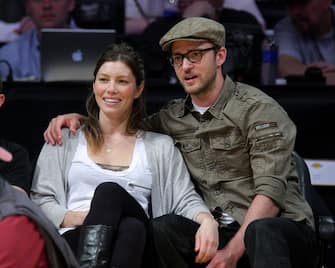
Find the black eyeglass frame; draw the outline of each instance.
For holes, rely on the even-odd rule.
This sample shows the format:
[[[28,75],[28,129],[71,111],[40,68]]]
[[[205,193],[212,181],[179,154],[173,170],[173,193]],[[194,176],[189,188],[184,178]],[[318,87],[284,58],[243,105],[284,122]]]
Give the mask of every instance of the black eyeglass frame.
[[[211,47],[202,49],[197,49],[191,50],[184,54],[179,53],[174,55],[172,55],[168,58],[170,63],[173,67],[180,67],[183,63],[185,57],[190,63],[200,63],[204,54],[209,51],[211,50],[215,50],[215,52],[217,51],[217,47],[215,46]],[[180,64],[175,64],[174,57],[177,56],[181,56]],[[199,53],[199,55],[195,55],[196,57],[200,57],[196,59],[192,59],[188,56],[193,53]]]

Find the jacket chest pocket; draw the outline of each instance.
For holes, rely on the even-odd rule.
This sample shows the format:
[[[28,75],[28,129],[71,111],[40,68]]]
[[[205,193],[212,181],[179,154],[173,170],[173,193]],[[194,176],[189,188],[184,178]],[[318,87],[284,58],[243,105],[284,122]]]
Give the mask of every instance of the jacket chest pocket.
[[[225,174],[230,177],[233,176],[246,176],[250,174],[250,163],[248,151],[242,136],[232,134],[227,136],[211,137],[210,140],[210,144],[212,151],[216,158],[216,167],[218,171]]]
[[[201,167],[202,166],[202,162],[201,157],[202,159],[201,152],[201,145],[200,140],[199,138],[189,137],[179,137],[175,138],[175,143],[176,145],[182,153],[185,161],[189,165],[197,167]]]

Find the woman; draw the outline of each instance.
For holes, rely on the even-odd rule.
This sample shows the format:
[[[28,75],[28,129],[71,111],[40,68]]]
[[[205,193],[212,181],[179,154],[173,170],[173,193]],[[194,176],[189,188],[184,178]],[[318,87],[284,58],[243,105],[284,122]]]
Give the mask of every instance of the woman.
[[[144,116],[143,92],[144,86],[144,63],[131,47],[123,43],[111,45],[98,59],[94,73],[93,90],[87,101],[88,116],[79,132],[72,135],[64,128],[63,146],[54,147],[45,143],[40,154],[35,171],[32,188],[32,198],[60,230],[78,256],[81,267],[140,267],[147,238],[151,236],[148,231],[150,214],[153,218],[169,213],[176,213],[199,222],[195,248],[197,262],[204,263],[214,256],[218,245],[218,237],[217,224],[199,196],[195,191],[180,152],[174,147],[171,137],[141,130],[140,123]]]

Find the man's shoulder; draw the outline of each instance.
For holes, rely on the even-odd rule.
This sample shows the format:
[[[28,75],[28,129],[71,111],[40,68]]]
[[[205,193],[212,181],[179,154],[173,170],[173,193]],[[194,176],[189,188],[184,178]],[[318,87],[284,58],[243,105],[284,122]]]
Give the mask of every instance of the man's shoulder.
[[[237,100],[248,104],[249,105],[253,105],[257,103],[263,103],[274,102],[274,99],[260,89],[252,85],[247,84],[239,82],[237,82],[236,85],[236,90],[234,96]]]
[[[183,98],[175,98],[177,99],[173,99],[169,101],[168,101],[166,105],[162,107],[160,111],[166,111],[170,112],[175,113],[179,111],[184,108],[185,103],[185,99]]]

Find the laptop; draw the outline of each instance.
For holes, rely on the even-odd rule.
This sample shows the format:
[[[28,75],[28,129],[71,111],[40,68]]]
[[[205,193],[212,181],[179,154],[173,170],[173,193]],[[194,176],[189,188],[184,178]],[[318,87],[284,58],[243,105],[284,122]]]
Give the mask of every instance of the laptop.
[[[45,82],[66,81],[91,81],[93,78],[93,73],[97,59],[108,45],[113,44],[116,40],[116,31],[112,29],[42,29],[40,48],[41,64],[41,80]]]

